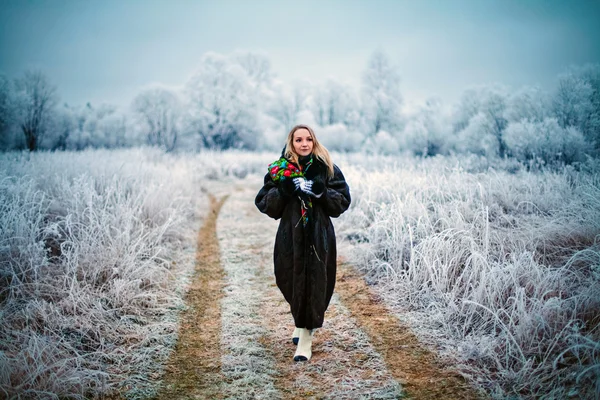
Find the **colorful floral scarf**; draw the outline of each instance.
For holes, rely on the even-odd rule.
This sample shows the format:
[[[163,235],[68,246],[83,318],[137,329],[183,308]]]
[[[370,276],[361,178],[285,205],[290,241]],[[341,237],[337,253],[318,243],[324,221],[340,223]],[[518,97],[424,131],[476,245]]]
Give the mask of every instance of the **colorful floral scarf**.
[[[286,179],[293,179],[297,177],[304,177],[304,174],[313,163],[312,154],[310,158],[307,162],[303,170],[287,160],[286,158],[282,157],[268,166],[270,176],[275,183],[278,183]],[[307,195],[307,199],[300,198],[301,202],[301,219],[303,223],[303,227],[307,226],[309,219],[309,209],[312,209],[312,200]]]

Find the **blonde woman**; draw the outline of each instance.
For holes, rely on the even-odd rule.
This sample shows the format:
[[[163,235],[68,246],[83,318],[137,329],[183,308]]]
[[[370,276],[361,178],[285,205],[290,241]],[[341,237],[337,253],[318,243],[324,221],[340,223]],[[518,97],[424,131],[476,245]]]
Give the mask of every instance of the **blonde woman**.
[[[312,354],[312,335],[315,329],[322,327],[324,316],[334,290],[336,275],[336,242],[334,230],[330,217],[337,217],[349,208],[351,200],[349,188],[341,171],[332,161],[328,151],[318,140],[313,130],[308,125],[296,125],[289,133],[281,158],[269,165],[269,170],[264,179],[264,185],[256,196],[255,203],[260,211],[275,219],[281,219],[275,241],[274,254],[275,276],[277,285],[290,306],[296,327],[292,335],[293,341],[297,346],[293,361],[308,361]]]

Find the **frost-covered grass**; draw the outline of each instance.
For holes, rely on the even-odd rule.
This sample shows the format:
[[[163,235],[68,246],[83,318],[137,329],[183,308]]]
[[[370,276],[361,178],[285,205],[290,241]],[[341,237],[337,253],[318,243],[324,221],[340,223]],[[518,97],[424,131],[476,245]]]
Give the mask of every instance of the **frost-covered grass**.
[[[176,338],[176,312],[182,305],[183,285],[192,268],[199,213],[197,207],[202,198],[191,160],[173,158],[149,149],[121,151],[88,151],[77,153],[6,153],[0,155],[0,345],[0,397],[43,398],[89,398],[117,392],[135,398],[152,394],[164,362]]]
[[[350,210],[335,222],[339,239],[348,238],[354,245],[358,263],[395,311],[407,310],[406,318],[427,341],[441,347],[463,372],[496,397],[593,398],[600,388],[600,177],[591,163],[578,172],[571,168],[556,172],[530,172],[511,161],[495,165],[483,158],[450,158],[416,159],[333,154],[350,184],[353,202]],[[113,151],[89,151],[74,153],[0,153],[0,397],[45,398],[90,398],[118,392],[131,398],[150,397],[159,383],[163,365],[176,339],[177,317],[188,277],[192,273],[196,234],[203,211],[208,209],[204,193],[216,184],[254,175],[253,182],[266,173],[266,165],[278,157],[276,153],[209,152],[173,155],[150,149]],[[231,324],[225,331],[234,334],[237,327]]]
[[[439,158],[422,160],[359,156],[337,157],[350,185],[353,201],[350,211],[341,219],[338,230],[353,243],[357,262],[373,284],[378,284],[387,301],[397,312],[409,310],[406,318],[431,344],[444,347],[444,355],[456,359],[458,368],[495,397],[540,398],[599,397],[600,387],[600,174],[592,172],[577,172],[571,168],[556,172],[549,171],[533,173],[506,163],[495,169],[480,159]]]
[[[277,154],[255,154],[242,157],[240,152],[204,152],[197,154],[170,155],[154,149],[133,149],[114,151],[98,150],[78,152],[11,152],[0,155],[0,397],[53,398],[89,398],[118,392],[132,399],[152,396],[160,380],[163,364],[176,340],[178,310],[182,307],[186,282],[193,270],[193,258],[196,250],[195,233],[201,224],[201,214],[207,210],[205,193],[210,183],[227,177],[242,178],[249,173],[264,173],[267,164]]]

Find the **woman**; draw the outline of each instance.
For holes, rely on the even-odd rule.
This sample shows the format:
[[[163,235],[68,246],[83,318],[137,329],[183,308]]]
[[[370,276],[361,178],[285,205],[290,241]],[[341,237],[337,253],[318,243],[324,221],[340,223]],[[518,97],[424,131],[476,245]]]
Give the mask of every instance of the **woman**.
[[[305,125],[297,125],[289,132],[286,145],[280,159],[269,165],[269,170],[264,179],[264,185],[256,196],[255,203],[260,211],[275,219],[281,218],[275,241],[274,258],[276,283],[290,306],[296,327],[292,338],[297,347],[293,361],[307,361],[311,358],[312,334],[314,329],[322,327],[324,316],[334,290],[336,274],[336,242],[334,230],[330,217],[337,217],[349,208],[351,200],[348,186],[340,169],[334,165],[326,148],[319,143],[312,129]]]

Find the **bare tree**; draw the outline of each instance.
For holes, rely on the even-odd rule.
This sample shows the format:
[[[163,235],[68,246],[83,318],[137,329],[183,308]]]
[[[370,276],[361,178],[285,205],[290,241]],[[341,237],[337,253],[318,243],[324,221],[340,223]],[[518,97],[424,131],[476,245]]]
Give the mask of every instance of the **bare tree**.
[[[387,55],[381,51],[377,51],[371,56],[367,67],[362,76],[363,92],[363,105],[365,109],[367,124],[370,130],[369,134],[373,135],[382,130],[393,132],[399,130],[400,120],[400,109],[403,100],[400,91],[400,76],[397,67],[393,66]]]
[[[582,132],[588,141],[595,144],[597,149],[600,149],[600,64],[588,64],[581,67],[572,67],[565,73],[559,76],[558,86],[553,97],[553,111],[556,116],[561,127],[574,126]]]
[[[324,84],[314,87],[310,99],[310,108],[318,124],[322,126],[331,125],[345,121],[346,107],[347,100],[350,96],[349,89],[339,82],[330,77]]]
[[[298,122],[297,119],[298,114],[304,105],[307,91],[304,87],[298,84],[291,86],[280,83],[275,85],[271,101],[267,109],[267,113],[280,122],[283,126],[285,130],[289,130]]]
[[[553,111],[557,118],[559,123],[562,127],[573,126],[581,126],[586,116],[590,111],[592,105],[590,100],[593,90],[590,84],[579,77],[570,74],[560,77],[553,100]]]
[[[53,118],[52,130],[53,134],[51,138],[50,149],[53,150],[66,150],[67,148],[70,137],[75,130],[76,124],[75,116],[73,111],[66,103],[63,107],[59,107],[56,111],[55,118]]]
[[[136,96],[132,103],[134,111],[140,115],[145,123],[147,130],[146,132],[147,144],[163,147],[167,151],[172,151],[175,147],[177,143],[179,128],[179,118],[180,102],[176,93],[169,89],[160,87],[156,87],[145,90]]]
[[[27,148],[31,151],[37,150],[39,143],[45,132],[46,125],[50,119],[53,109],[57,103],[56,87],[50,83],[46,76],[41,71],[26,71],[23,77],[15,81],[15,85],[17,98],[17,113],[19,124],[25,136]]]
[[[190,78],[185,87],[188,102],[187,109],[190,129],[197,134],[203,147],[221,149],[238,148],[255,149],[259,144],[260,132],[256,129],[259,110],[258,95],[245,69],[238,64],[233,62],[227,57],[214,53],[207,53],[202,58],[195,74]]]
[[[10,80],[5,76],[0,74],[0,145],[3,150],[11,146],[10,130],[10,126],[12,122],[11,93]]]
[[[271,65],[270,61],[266,55],[259,53],[237,51],[231,55],[231,59],[238,64],[244,69],[251,81],[255,84],[257,88],[261,89],[271,85],[274,76],[271,70]]]

